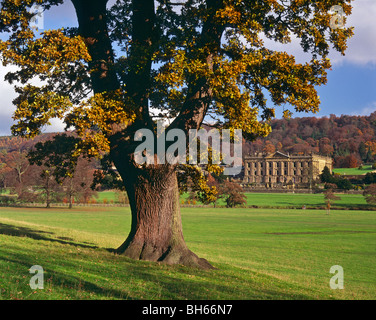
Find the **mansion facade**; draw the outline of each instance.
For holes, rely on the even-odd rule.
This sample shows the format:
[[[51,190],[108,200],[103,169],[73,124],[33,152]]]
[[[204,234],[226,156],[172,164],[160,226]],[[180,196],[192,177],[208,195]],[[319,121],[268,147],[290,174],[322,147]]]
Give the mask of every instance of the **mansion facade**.
[[[311,188],[315,182],[319,180],[319,176],[326,165],[332,173],[332,158],[314,154],[304,155],[291,155],[282,153],[278,151],[272,154],[256,154],[252,156],[244,156],[244,172],[243,185],[253,188],[285,188],[289,189],[296,188]]]

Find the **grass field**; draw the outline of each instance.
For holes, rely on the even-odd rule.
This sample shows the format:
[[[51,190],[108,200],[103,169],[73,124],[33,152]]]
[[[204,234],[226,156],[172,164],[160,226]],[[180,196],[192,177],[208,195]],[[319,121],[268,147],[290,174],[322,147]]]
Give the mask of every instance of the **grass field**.
[[[0,299],[248,299],[376,299],[376,213],[372,211],[334,210],[327,216],[323,210],[227,208],[181,208],[185,238],[189,247],[200,256],[209,260],[217,269],[212,272],[132,260],[112,254],[107,248],[116,248],[125,239],[130,227],[130,213],[128,208],[107,208],[91,207],[68,210],[63,208],[48,209],[42,208],[0,208]],[[28,270],[33,265],[41,265],[45,272],[45,283],[43,290],[31,290],[29,284],[31,276]],[[344,270],[344,290],[330,290],[329,281],[333,275],[329,271],[332,265],[341,265]]]
[[[365,175],[366,173],[374,171],[371,165],[364,165],[362,169],[356,168],[335,168],[334,167],[333,172],[336,173],[343,175]]]
[[[311,194],[289,193],[245,193],[247,201],[247,206],[253,206],[263,208],[270,208],[274,207],[283,208],[302,208],[304,205],[308,208],[325,208],[325,200],[323,194]],[[337,194],[341,199],[335,202],[333,206],[337,208],[349,209],[353,208],[366,209],[370,209],[366,202],[364,196],[360,194]],[[114,191],[104,191],[98,193],[97,201],[102,204],[104,199],[109,204],[111,200],[116,202],[116,196]],[[181,201],[187,204],[188,193],[181,195]],[[220,199],[216,204],[220,206],[224,206],[225,202]],[[199,200],[195,204],[200,205]]]
[[[247,202],[247,206],[251,206],[263,208],[301,208],[305,206],[312,209],[317,208],[325,208],[325,200],[323,194],[282,193],[245,193]],[[337,194],[341,199],[334,202],[333,207],[341,209],[356,209],[365,210],[372,209],[366,202],[364,196],[361,194]],[[109,204],[118,202],[118,198],[115,191],[110,190],[99,192],[95,201],[100,204],[106,203]],[[181,195],[181,202],[186,205],[188,204],[187,199],[190,194],[186,193]],[[227,204],[220,198],[217,202],[217,206],[224,206]],[[196,201],[196,205],[200,205],[200,201]],[[189,205],[193,205],[191,201]]]
[[[317,194],[289,193],[245,193],[247,202],[247,206],[250,206],[262,208],[278,208],[283,209],[302,208],[304,205],[307,208],[314,209],[319,208],[324,209],[326,205],[325,199],[323,193]],[[365,210],[372,209],[372,207],[366,203],[364,196],[361,194],[336,194],[341,198],[332,203],[332,207],[340,209],[355,209]],[[181,199],[187,204],[186,200],[190,194],[182,194]],[[216,204],[220,206],[225,206],[225,202],[221,199]]]
[[[325,206],[324,194],[318,194],[284,193],[277,193],[273,194],[269,193],[246,193],[247,203],[248,206],[268,207],[291,208],[300,208],[304,206],[308,208],[324,208]],[[345,209],[358,208],[365,209],[369,207],[365,200],[364,196],[361,194],[337,194],[341,199],[334,202],[332,206]]]

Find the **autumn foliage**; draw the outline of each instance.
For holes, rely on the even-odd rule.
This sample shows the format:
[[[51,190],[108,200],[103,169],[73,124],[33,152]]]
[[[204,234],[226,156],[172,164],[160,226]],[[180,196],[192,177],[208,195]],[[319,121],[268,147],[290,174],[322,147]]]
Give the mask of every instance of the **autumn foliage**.
[[[368,116],[352,116],[348,115],[324,117],[319,118],[315,117],[308,117],[285,119],[276,119],[271,121],[272,132],[265,138],[260,138],[255,141],[246,142],[244,149],[244,154],[258,152],[268,152],[276,150],[290,154],[300,153],[304,154],[315,153],[328,156],[333,157],[334,161],[334,166],[340,168],[353,168],[358,167],[363,163],[371,163],[375,162],[376,150],[376,129],[375,125],[376,121],[376,112]]]
[[[18,95],[14,102],[17,107],[14,117],[16,122],[12,129],[13,134],[28,137],[37,136],[52,118],[59,118],[71,129],[75,129],[81,139],[76,145],[76,152],[98,157],[108,155],[119,173],[127,190],[132,210],[132,227],[127,240],[117,250],[132,258],[205,267],[211,267],[204,259],[200,259],[186,247],[182,234],[176,173],[184,171],[198,177],[197,165],[182,169],[177,166],[139,165],[134,161],[135,140],[134,133],[142,127],[156,132],[156,120],[162,118],[168,123],[166,131],[180,129],[187,134],[190,129],[199,129],[208,118],[221,128],[241,129],[246,138],[266,137],[271,131],[269,121],[275,117],[275,108],[285,106],[284,115],[287,119],[291,114],[289,108],[301,112],[316,112],[320,103],[316,87],[327,83],[327,71],[331,66],[328,56],[331,47],[344,55],[347,40],[353,33],[351,28],[330,28],[331,6],[341,5],[345,15],[351,14],[350,1],[292,1],[264,0],[260,1],[188,0],[177,5],[173,1],[157,0],[131,0],[117,1],[110,6],[107,0],[72,0],[79,28],[70,26],[56,30],[39,31],[33,28],[30,7],[38,3],[44,11],[62,4],[63,0],[3,0],[0,15],[0,31],[6,35],[0,42],[1,61],[7,66],[13,65],[19,69],[7,73],[6,79],[15,85]],[[293,37],[298,39],[303,50],[311,55],[311,60],[299,64],[293,55],[271,49],[265,44],[264,37],[276,42],[289,43]],[[214,191],[204,186],[202,178],[193,180],[202,191]]]

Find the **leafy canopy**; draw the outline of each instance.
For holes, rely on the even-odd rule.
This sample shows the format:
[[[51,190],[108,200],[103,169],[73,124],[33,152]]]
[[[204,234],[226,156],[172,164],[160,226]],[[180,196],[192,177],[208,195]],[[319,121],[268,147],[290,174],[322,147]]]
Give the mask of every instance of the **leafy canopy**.
[[[199,127],[204,119],[211,118],[223,127],[241,129],[246,137],[265,136],[271,131],[267,121],[275,116],[275,107],[288,105],[298,111],[317,112],[320,102],[315,87],[327,83],[327,71],[331,66],[328,56],[331,47],[344,54],[347,40],[353,33],[351,28],[330,29],[330,8],[334,5],[341,5],[346,15],[351,13],[350,0],[315,1],[301,0],[189,0],[183,1],[151,0],[141,1],[119,0],[109,7],[106,0],[83,1],[73,0],[80,28],[67,27],[56,30],[40,31],[33,27],[31,7],[37,3],[45,11],[62,4],[62,0],[3,0],[1,4],[0,29],[8,39],[0,41],[1,59],[4,65],[16,65],[18,69],[7,74],[6,80],[14,84],[18,95],[14,102],[17,107],[14,117],[16,123],[12,128],[13,134],[29,137],[39,134],[52,118],[61,118],[69,128],[74,128],[83,139],[77,151],[97,155],[110,150],[110,137],[120,130],[125,130],[136,123],[149,127],[160,117],[170,119],[173,127],[186,129]],[[264,38],[288,44],[293,37],[300,39],[302,50],[311,54],[312,59],[305,63],[297,63],[294,56],[266,48]],[[267,105],[267,93],[272,103]],[[290,111],[285,109],[285,115],[290,116]]]

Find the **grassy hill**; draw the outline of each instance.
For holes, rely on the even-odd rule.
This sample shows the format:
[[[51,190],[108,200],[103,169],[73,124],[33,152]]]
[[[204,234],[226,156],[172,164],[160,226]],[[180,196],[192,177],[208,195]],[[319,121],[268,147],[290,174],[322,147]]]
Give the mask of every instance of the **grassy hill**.
[[[328,215],[319,210],[269,209],[183,208],[182,215],[185,238],[189,247],[200,256],[209,260],[218,270],[205,271],[176,266],[170,266],[133,260],[111,253],[107,248],[116,248],[125,239],[130,227],[130,213],[128,208],[79,208],[69,209],[19,208],[1,208],[0,215],[0,299],[194,299],[374,299],[376,295],[376,276],[373,269],[376,263],[375,241],[376,225],[375,212],[337,210]],[[45,285],[43,290],[31,290],[29,286],[31,275],[28,270],[32,265],[41,265],[45,271]],[[331,290],[328,284],[332,276],[329,272],[332,265],[341,265],[344,269],[345,290]]]

